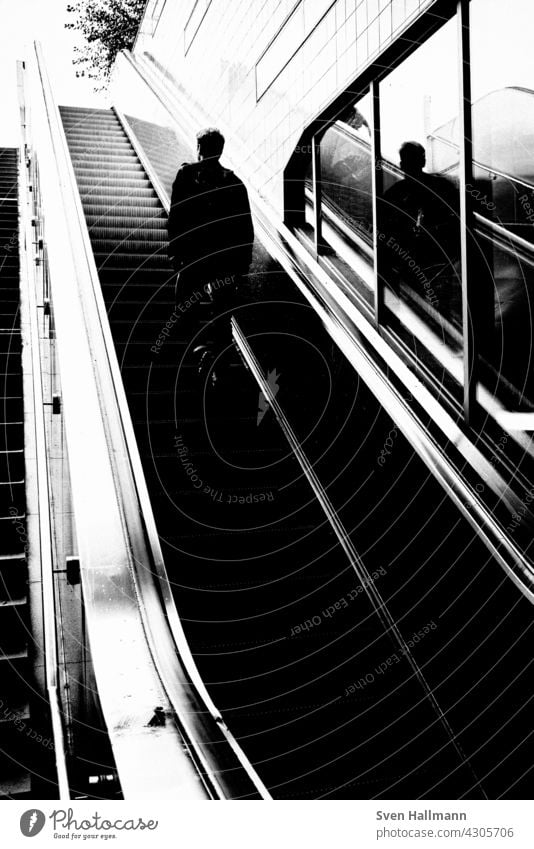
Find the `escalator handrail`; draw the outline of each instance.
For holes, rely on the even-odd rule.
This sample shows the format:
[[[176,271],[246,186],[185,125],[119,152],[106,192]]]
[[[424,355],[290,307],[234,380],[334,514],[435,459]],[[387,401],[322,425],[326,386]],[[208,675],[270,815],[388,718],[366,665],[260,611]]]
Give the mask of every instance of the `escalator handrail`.
[[[480,228],[482,235],[490,239],[492,235],[498,237],[500,242],[505,242],[509,245],[502,245],[504,249],[510,245],[524,252],[531,263],[534,263],[534,244],[511,231],[503,225],[475,212],[475,219]],[[489,231],[489,236],[483,231]]]
[[[534,187],[532,183],[529,183],[520,178],[486,164],[476,159],[473,159],[473,167],[477,168],[502,178],[529,190],[532,191]],[[437,141],[458,153],[459,149],[457,144],[434,133],[428,134],[428,139]],[[447,166],[444,170],[448,171],[452,168],[457,167],[457,162]],[[442,171],[436,173],[444,173]]]

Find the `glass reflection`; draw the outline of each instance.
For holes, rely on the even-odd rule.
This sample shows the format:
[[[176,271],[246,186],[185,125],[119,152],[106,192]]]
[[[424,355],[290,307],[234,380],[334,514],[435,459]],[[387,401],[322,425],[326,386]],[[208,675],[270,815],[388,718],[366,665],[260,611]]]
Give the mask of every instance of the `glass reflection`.
[[[374,297],[372,169],[371,128],[371,98],[369,93],[348,107],[338,120],[320,136],[318,181],[321,199],[321,225],[323,246],[331,257],[337,256],[355,273],[352,277],[352,286],[371,307]],[[312,166],[310,161],[306,179],[307,193],[306,220],[309,224],[314,225],[313,202]]]
[[[401,177],[384,194],[382,222],[385,249],[384,254],[384,275],[391,288],[398,293],[406,288],[412,296],[417,294],[421,302],[426,302],[457,325],[461,324],[461,288],[459,276],[460,252],[458,206],[458,194],[455,184],[446,177],[426,172],[426,149],[415,140],[402,143],[399,153]]]
[[[371,109],[370,96],[368,95],[347,110],[335,124],[327,130],[321,140],[320,168],[323,204],[326,212],[332,210],[356,231],[368,244],[372,244],[373,226],[372,201],[372,172],[370,115]]]
[[[456,121],[458,98],[456,20],[451,20],[388,75],[380,85],[381,127],[381,151],[383,163],[384,191],[379,206],[379,239],[383,246],[381,274],[386,285],[386,303],[391,311],[410,323],[416,334],[424,326],[458,355],[461,349],[462,310],[461,304],[459,200],[457,173],[446,156],[447,146],[439,143],[432,128]]]
[[[491,345],[486,352],[487,369],[483,376],[484,382],[510,410],[534,410],[534,377],[532,368],[534,259],[534,68],[532,62],[531,37],[532,5],[530,0],[515,0],[507,6],[506,15],[499,0],[472,0],[471,7],[474,184],[472,189],[477,217],[476,232],[480,253],[492,281],[494,323]],[[455,131],[453,127],[445,129],[455,145]]]

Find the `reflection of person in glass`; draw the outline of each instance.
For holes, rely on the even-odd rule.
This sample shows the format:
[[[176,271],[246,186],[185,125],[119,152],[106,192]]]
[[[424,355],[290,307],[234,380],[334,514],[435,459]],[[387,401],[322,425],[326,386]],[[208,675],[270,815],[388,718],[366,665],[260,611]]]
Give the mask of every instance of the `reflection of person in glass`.
[[[347,124],[355,130],[358,131],[364,127],[369,137],[372,136],[368,122],[356,105],[353,105],[347,115],[342,118]]]
[[[349,220],[351,226],[356,227],[366,239],[370,241],[372,214],[371,197],[372,175],[372,164],[370,156],[370,141],[371,133],[369,124],[357,105],[352,105],[340,119],[339,130],[333,128],[326,133],[321,149],[321,170],[324,193],[328,199],[336,205],[336,211]],[[347,126],[352,133],[345,132]]]
[[[392,185],[384,196],[383,220],[384,238],[389,269],[388,278],[394,289],[398,289],[402,282],[432,303],[439,304],[438,309],[450,318],[458,318],[459,281],[457,272],[459,256],[458,192],[454,184],[442,176],[425,173],[426,157],[424,146],[414,141],[405,141],[400,148],[400,167],[406,176]],[[431,289],[434,297],[428,297]]]

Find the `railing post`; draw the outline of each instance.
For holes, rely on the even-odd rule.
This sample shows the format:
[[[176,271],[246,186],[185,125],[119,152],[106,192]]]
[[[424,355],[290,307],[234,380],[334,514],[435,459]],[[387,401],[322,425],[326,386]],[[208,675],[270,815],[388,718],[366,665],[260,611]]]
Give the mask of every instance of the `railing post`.
[[[471,426],[475,407],[478,376],[478,365],[479,317],[481,313],[481,306],[476,299],[487,293],[474,291],[475,279],[473,272],[473,254],[474,220],[473,200],[468,188],[473,185],[473,150],[472,137],[470,51],[470,0],[458,0],[457,10],[458,16],[458,58],[459,80],[459,154],[460,229],[462,303],[463,361],[463,399],[464,421],[467,426]]]
[[[313,193],[314,203],[313,207],[314,223],[314,241],[316,257],[318,258],[324,251],[324,242],[322,236],[322,197],[321,168],[320,135],[314,134],[312,138],[312,171]]]
[[[378,80],[374,80],[371,85],[372,121],[372,128],[371,153],[373,166],[372,173],[372,197],[373,231],[374,277],[374,309],[375,323],[377,327],[382,323],[384,308],[384,284],[380,274],[383,267],[382,259],[381,218],[379,214],[380,204],[383,192],[383,175],[381,159],[380,93]]]

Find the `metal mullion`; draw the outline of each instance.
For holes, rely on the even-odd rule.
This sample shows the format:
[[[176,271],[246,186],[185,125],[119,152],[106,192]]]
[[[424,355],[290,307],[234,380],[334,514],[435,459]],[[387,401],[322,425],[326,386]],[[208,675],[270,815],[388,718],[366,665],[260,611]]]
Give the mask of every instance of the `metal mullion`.
[[[321,134],[315,133],[312,138],[312,172],[313,194],[314,237],[314,241],[316,257],[318,258],[323,251],[322,226],[322,196],[321,173],[321,161],[320,144]]]
[[[381,260],[382,254],[381,248],[382,244],[380,237],[380,222],[378,212],[378,201],[383,195],[383,174],[381,162],[381,136],[380,113],[380,100],[379,81],[373,80],[370,88],[372,107],[372,160],[373,164],[372,179],[373,242],[374,262],[374,297],[375,323],[377,327],[382,323],[384,308],[384,298],[383,283],[380,275],[382,264]]]
[[[476,400],[476,393],[479,371],[479,316],[483,310],[476,301],[472,238],[474,233],[474,214],[472,198],[466,187],[473,184],[473,150],[472,137],[470,53],[470,0],[458,0],[457,8],[458,28],[459,113],[459,153],[460,223],[462,299],[463,363],[464,384],[463,389],[463,401],[464,419],[467,426],[472,423]]]

